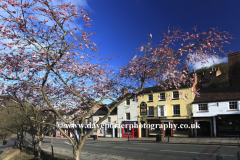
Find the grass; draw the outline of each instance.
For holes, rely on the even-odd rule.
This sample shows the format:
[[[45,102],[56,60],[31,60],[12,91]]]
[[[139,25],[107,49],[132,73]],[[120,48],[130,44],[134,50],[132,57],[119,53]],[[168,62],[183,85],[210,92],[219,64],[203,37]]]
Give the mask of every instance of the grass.
[[[43,156],[42,158],[36,157],[34,159],[34,157],[33,153],[32,148],[28,147],[27,148],[23,148],[22,152],[19,154],[11,158],[10,160],[52,160],[52,157],[51,153],[47,152],[43,152]],[[54,154],[54,158],[53,160],[73,160],[73,158],[68,157],[56,154]],[[37,150],[36,153],[34,154],[37,154]]]
[[[13,153],[15,150],[16,149],[11,148],[9,149],[7,149],[5,153],[1,154],[4,156],[1,157],[2,159],[7,157],[8,155]]]

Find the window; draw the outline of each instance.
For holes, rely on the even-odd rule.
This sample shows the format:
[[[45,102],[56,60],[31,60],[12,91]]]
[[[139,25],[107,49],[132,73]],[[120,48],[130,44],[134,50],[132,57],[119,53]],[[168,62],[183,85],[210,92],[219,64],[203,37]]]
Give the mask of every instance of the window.
[[[180,105],[173,105],[173,115],[180,116]]]
[[[112,128],[107,128],[106,133],[107,134],[112,134]]]
[[[229,109],[232,110],[237,110],[238,109],[237,102],[229,102]]]
[[[110,123],[111,123],[111,117],[108,117],[107,122]]]
[[[126,105],[130,105],[130,99],[127,99],[126,101]]]
[[[63,135],[58,129],[58,136],[63,136]]]
[[[151,94],[149,95],[148,96],[148,100],[149,102],[153,102],[153,95]]]
[[[159,100],[165,100],[165,93],[160,93],[159,98]]]
[[[129,126],[125,126],[124,129],[124,134],[132,134],[132,130]]]
[[[130,113],[126,113],[126,120],[130,120]]]
[[[151,130],[150,128],[150,133],[161,133],[161,128],[159,120],[158,122],[156,122],[150,121],[150,125],[154,126]]]
[[[89,124],[89,118],[86,118],[86,124]]]
[[[101,117],[99,117],[99,122],[101,119]]]
[[[148,116],[154,116],[154,107],[152,106],[150,106],[148,110]]]
[[[198,104],[199,108],[199,111],[208,111],[208,104]]]
[[[162,117],[166,116],[165,110],[165,106],[161,105],[163,106],[158,106],[158,117]]]
[[[175,91],[174,93],[173,91],[173,99],[179,99],[179,91]]]

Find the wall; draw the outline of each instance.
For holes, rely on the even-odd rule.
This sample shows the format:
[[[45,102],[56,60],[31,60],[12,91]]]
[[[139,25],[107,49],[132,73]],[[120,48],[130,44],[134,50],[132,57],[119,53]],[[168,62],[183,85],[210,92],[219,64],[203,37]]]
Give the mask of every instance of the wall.
[[[126,105],[126,101],[125,101],[118,106],[117,109],[117,115],[118,113],[117,117],[118,115],[117,123],[121,124],[123,122],[121,121],[126,121],[126,118],[125,113],[130,113],[130,120],[128,121],[138,121],[138,102],[136,100],[130,99],[130,105]]]
[[[182,92],[184,93],[181,95],[179,95],[179,99],[177,100],[173,100],[172,97],[172,93],[175,91],[179,91],[177,90],[171,90],[165,91],[166,94],[170,96],[171,97],[167,97],[165,101],[159,101],[159,99],[158,97],[160,93],[164,93],[164,91],[153,93],[153,102],[148,102],[148,95],[152,93],[145,94],[144,96],[139,97],[138,104],[140,106],[141,102],[146,102],[148,107],[151,106],[155,107],[154,108],[154,117],[148,117],[146,114],[145,119],[147,116],[147,119],[156,119],[158,116],[158,106],[161,105],[165,105],[166,107],[166,118],[163,119],[182,119],[191,118],[192,109],[192,105],[191,104],[193,101],[193,95],[192,88],[190,89],[184,88],[186,89],[180,89],[181,93]],[[177,105],[175,104],[180,104],[180,116],[173,116],[173,105]],[[183,100],[182,98],[186,99],[185,97],[185,93],[186,94],[188,98],[187,101]],[[140,114],[140,108],[138,110],[139,116]],[[143,118],[143,116],[140,117]]]
[[[229,68],[229,85],[232,86],[240,86],[240,52],[236,52],[234,53],[228,54]]]
[[[229,110],[229,101],[222,102],[213,102],[208,103],[208,110],[207,112],[203,111],[198,111],[198,104],[193,104],[193,116],[196,117],[208,117],[217,116],[219,114],[240,114],[239,108],[240,106],[240,100],[236,102],[238,102],[238,110]],[[217,103],[218,103],[218,107],[217,104]]]

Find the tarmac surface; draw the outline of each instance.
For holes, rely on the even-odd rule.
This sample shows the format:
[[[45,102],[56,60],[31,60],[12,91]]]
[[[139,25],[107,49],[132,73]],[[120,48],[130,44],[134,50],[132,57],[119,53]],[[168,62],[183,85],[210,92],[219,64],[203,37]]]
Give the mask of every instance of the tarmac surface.
[[[156,137],[152,137],[132,138],[110,138],[98,137],[97,140],[93,140],[93,138],[88,138],[87,141],[98,141],[125,142],[129,141],[129,143],[157,143],[178,144],[182,144],[213,145],[236,146],[240,146],[240,138],[238,137],[211,137],[213,138],[207,137],[203,137],[199,138],[193,137],[169,137],[169,141],[168,142],[168,137],[165,137],[165,140],[160,142],[156,142]],[[134,159],[126,157],[121,156],[117,156],[111,155],[92,152],[87,152],[83,151],[82,150],[81,155],[82,160],[98,160],[102,159],[109,160],[134,160]],[[6,139],[8,140],[8,144],[6,147],[0,143],[0,149],[1,149],[0,153],[6,148],[7,148],[12,145],[14,145],[14,141],[11,141],[11,137],[10,137]],[[63,148],[59,148],[55,147],[54,149],[54,153],[69,156],[69,152],[68,154],[64,154],[62,153],[67,153],[65,149]],[[51,152],[51,148],[49,147],[43,147],[42,149],[45,151]],[[46,140],[47,139],[51,137],[45,136]],[[66,139],[64,138],[58,138],[56,139]],[[53,137],[55,140],[56,138],[57,137]],[[0,158],[1,160],[1,155]]]
[[[156,137],[142,137],[140,138],[129,138],[129,142],[132,143],[145,143],[143,142],[150,143],[159,143],[178,144],[190,144],[209,145],[215,145],[234,146],[239,146],[240,144],[240,138],[238,137],[199,137],[201,138],[195,137],[169,137],[169,139],[168,141],[168,137],[164,137],[165,140],[160,142],[156,142]],[[98,139],[96,140],[103,141],[128,141],[128,138],[108,138],[98,137]]]

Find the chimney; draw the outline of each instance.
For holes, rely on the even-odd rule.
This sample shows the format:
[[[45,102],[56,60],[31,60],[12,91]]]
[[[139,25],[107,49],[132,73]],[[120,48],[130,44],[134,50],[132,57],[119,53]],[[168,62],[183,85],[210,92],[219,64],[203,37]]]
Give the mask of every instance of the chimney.
[[[240,50],[239,52],[235,52],[230,54],[228,54],[229,70],[229,75],[228,73],[229,81],[229,85],[232,86],[240,86]]]
[[[128,89],[124,88],[122,89],[122,93],[124,96],[127,92],[128,94]]]

